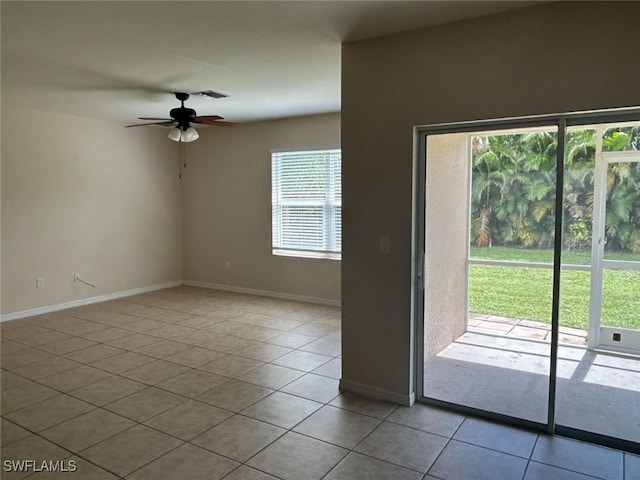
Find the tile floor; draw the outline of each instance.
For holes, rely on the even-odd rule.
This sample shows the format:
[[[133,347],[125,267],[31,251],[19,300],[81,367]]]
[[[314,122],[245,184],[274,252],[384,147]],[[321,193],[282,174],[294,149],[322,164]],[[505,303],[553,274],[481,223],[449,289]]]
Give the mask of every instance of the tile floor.
[[[183,479],[187,480],[424,479],[640,479],[640,456],[561,438],[541,435],[421,405],[408,408],[338,392],[341,368],[340,311],[336,308],[187,287],[180,287],[1,324],[2,405],[2,479]],[[75,473],[45,471],[49,469],[75,469]],[[17,460],[36,460],[28,469]]]

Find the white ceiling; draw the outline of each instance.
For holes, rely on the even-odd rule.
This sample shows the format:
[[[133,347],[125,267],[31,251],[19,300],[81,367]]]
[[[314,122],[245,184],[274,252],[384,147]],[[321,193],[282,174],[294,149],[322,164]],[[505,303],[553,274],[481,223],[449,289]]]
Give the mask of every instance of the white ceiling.
[[[221,115],[230,121],[243,122],[336,111],[340,111],[340,80],[341,42],[375,37],[522,7],[535,2],[447,1],[366,1],[220,2],[216,1],[66,2],[13,2],[1,1],[2,103],[136,124],[138,116],[167,117],[169,109],[179,104],[169,92],[212,90],[227,94],[228,98],[215,100],[193,97],[186,103],[201,115]]]

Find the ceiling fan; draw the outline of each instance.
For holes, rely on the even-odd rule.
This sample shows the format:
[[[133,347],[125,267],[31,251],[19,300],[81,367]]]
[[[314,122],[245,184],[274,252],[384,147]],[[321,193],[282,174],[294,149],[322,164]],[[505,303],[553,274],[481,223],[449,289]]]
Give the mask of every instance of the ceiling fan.
[[[235,126],[235,123],[222,121],[223,117],[217,115],[197,116],[195,109],[185,107],[184,103],[191,95],[185,92],[175,92],[174,95],[181,103],[180,107],[171,109],[169,113],[170,119],[163,118],[143,117],[137,117],[141,120],[154,121],[150,123],[145,123],[128,125],[125,127],[132,127],[153,125],[168,126],[173,126],[168,136],[172,140],[179,142],[191,142],[197,140],[199,136],[198,132],[191,125],[191,123],[212,126]],[[221,98],[227,96],[212,91],[196,92],[195,94],[211,98]]]

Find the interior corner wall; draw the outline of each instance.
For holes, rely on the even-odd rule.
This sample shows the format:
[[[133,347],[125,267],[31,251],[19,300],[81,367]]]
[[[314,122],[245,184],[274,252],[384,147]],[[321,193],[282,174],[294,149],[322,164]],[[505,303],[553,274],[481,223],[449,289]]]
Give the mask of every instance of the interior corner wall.
[[[201,284],[336,303],[340,302],[340,280],[341,262],[336,260],[276,256],[272,254],[271,193],[271,150],[330,148],[340,147],[340,113],[243,124],[233,128],[201,129],[200,140],[186,145],[184,151],[186,166],[183,172],[183,206],[184,278],[187,283]]]
[[[443,26],[344,45],[342,55],[343,248],[342,275],[343,385],[355,385],[409,400],[414,390],[413,326],[411,297],[412,179],[415,125],[630,106],[639,104],[640,64],[637,60],[637,20],[640,16],[640,2],[556,2]],[[379,236],[391,238],[391,254],[379,253]]]
[[[132,290],[181,281],[182,265],[180,186],[178,175],[177,151],[163,129],[126,129],[118,123],[29,109],[15,109],[3,104],[1,160],[2,175],[1,202],[2,287],[1,298],[3,316]],[[73,282],[75,272],[96,288]],[[37,278],[45,280],[42,288],[35,287]]]

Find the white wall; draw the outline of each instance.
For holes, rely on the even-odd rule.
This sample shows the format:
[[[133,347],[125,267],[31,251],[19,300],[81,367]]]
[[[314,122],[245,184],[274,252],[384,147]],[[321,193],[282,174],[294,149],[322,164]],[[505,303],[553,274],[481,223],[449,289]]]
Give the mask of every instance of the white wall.
[[[182,273],[181,200],[176,144],[168,140],[164,129],[125,129],[122,124],[34,110],[20,110],[2,106],[2,266],[2,315],[181,280]],[[76,271],[85,280],[96,285],[95,289],[73,282]],[[36,278],[44,278],[45,288],[36,288]]]
[[[425,124],[627,106],[639,104],[640,63],[636,61],[640,2],[570,2],[549,4],[415,32],[344,45],[342,55],[343,238],[342,286],[343,350],[343,387],[363,389],[408,403],[414,388],[412,349],[414,345],[411,298],[412,188],[413,126]],[[378,237],[388,235],[391,240],[391,255],[381,255],[378,250]]]
[[[271,166],[270,149],[340,148],[340,114],[330,114],[245,124],[232,128],[202,128],[200,140],[185,147],[186,168],[183,177],[184,279],[188,282],[228,286],[279,294],[284,294],[331,302],[340,302],[340,261],[276,256],[271,254]]]

